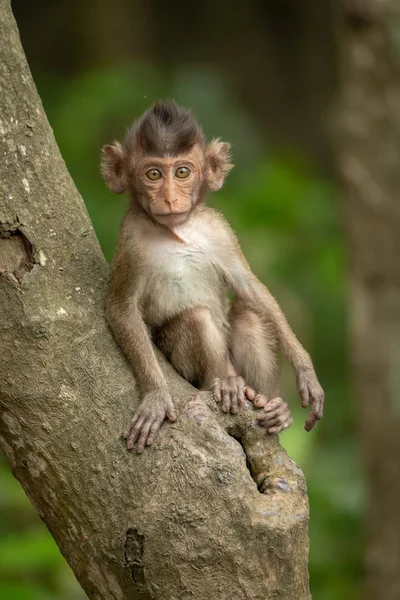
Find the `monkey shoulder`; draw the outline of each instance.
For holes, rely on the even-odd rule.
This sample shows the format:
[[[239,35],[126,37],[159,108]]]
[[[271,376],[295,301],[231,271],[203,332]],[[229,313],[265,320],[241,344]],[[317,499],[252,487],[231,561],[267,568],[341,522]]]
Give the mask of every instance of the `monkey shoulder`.
[[[218,249],[217,253],[220,265],[223,271],[229,271],[237,260],[238,256],[243,254],[236,234],[229,222],[221,212],[209,207],[205,207],[203,218],[208,223]]]
[[[232,244],[237,244],[237,237],[232,227],[224,215],[219,211],[213,208],[206,206],[202,206],[199,211],[198,216],[204,222],[205,222],[214,235],[219,239],[219,243]]]

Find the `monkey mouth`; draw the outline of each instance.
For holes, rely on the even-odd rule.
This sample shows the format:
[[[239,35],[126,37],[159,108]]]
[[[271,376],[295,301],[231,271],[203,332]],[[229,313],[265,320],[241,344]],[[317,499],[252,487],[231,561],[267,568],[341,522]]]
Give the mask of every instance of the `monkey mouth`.
[[[183,211],[181,212],[162,213],[152,213],[154,217],[162,217],[167,218],[171,217],[187,215],[189,211]]]
[[[166,213],[153,213],[152,215],[154,220],[158,222],[161,225],[167,227],[179,225],[185,222],[189,216],[190,211]]]

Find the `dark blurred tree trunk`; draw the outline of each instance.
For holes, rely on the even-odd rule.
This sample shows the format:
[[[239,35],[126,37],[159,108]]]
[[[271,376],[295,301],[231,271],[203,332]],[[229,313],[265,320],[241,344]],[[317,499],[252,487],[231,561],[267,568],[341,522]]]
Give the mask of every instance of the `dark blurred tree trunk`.
[[[298,3],[291,0],[250,0],[244,4],[239,2],[223,3],[207,0],[189,5],[182,0],[172,0],[165,12],[163,0],[151,0],[150,4],[156,29],[155,44],[158,59],[175,66],[183,61],[201,64],[205,62],[220,68],[232,83],[239,98],[250,111],[264,138],[276,149],[297,153],[310,159],[325,170],[330,170],[332,162],[331,145],[327,137],[325,123],[336,85],[336,63],[333,24],[335,0],[304,0]],[[162,13],[163,19],[157,18]]]
[[[400,596],[400,47],[399,43],[400,21],[400,6],[398,0],[353,0],[346,3],[346,18],[342,51],[342,94],[337,136],[341,174],[344,186],[344,218],[350,250],[351,351],[353,374],[358,402],[359,428],[367,473],[367,549],[366,553],[367,589],[365,597],[371,600],[398,600]]]
[[[8,0],[0,0],[0,246],[0,444],[14,473],[51,532],[89,598],[93,600],[264,600],[278,597],[287,600],[309,600],[308,569],[308,504],[304,477],[279,444],[277,436],[269,436],[255,424],[255,413],[249,405],[234,418],[222,415],[207,394],[194,389],[160,358],[178,414],[177,423],[163,426],[156,443],[141,456],[128,452],[120,434],[138,402],[132,373],[105,324],[103,306],[108,267],[101,252],[83,202],[66,169],[28,69]]]
[[[39,71],[52,70],[57,73],[73,73],[96,65],[123,64],[132,59],[142,59],[152,51],[152,37],[148,35],[146,0],[56,0],[36,0],[30,3],[23,0],[13,0],[13,9],[20,29],[23,45],[33,69]]]
[[[60,0],[56,3],[46,0],[37,0],[30,5],[23,0],[13,0],[27,55],[35,68],[73,71],[95,64],[144,59],[172,68],[190,64],[211,66],[224,73],[240,100],[251,111],[255,123],[266,140],[273,148],[296,153],[309,158],[320,167],[329,170],[332,163],[331,148],[325,129],[326,116],[336,84],[333,20],[334,0],[304,0],[298,3],[291,0],[249,0],[245,5],[241,2],[219,3],[212,0],[190,3],[179,0],[170,0],[167,5],[163,0],[114,0]]]

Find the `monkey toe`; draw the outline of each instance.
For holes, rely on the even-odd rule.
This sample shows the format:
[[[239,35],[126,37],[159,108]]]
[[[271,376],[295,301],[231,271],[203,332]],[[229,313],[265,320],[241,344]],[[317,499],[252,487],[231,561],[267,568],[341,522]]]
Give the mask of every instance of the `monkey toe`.
[[[264,408],[268,404],[268,400],[267,397],[262,394],[256,394],[256,395],[253,402],[255,408]]]
[[[290,426],[293,422],[293,418],[291,416],[289,419],[280,425],[268,428],[268,433],[271,434],[278,434],[283,431],[289,428]]]

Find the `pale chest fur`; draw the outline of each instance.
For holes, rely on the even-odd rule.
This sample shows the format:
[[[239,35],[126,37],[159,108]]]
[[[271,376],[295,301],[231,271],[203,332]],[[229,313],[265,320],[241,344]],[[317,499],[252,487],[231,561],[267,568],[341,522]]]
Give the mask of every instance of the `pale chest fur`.
[[[165,235],[154,237],[149,233],[142,246],[149,276],[147,296],[144,300],[145,320],[152,325],[159,324],[188,308],[200,305],[211,307],[217,305],[223,291],[222,277],[218,257],[218,247],[206,227],[198,223],[194,226],[189,223],[178,227],[174,230],[177,237],[166,231]]]

